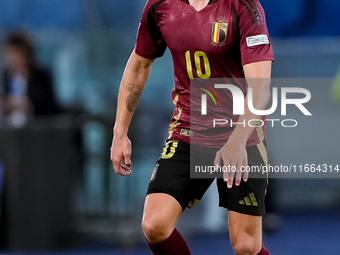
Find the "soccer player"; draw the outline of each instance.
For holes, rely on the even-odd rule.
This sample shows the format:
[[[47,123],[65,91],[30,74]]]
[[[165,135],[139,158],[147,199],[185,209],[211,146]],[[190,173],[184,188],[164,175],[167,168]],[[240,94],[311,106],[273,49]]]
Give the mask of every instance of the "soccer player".
[[[150,248],[153,254],[161,254],[186,255],[191,253],[184,239],[175,228],[178,220],[186,207],[191,207],[201,198],[212,182],[212,179],[190,179],[190,145],[206,148],[209,152],[213,151],[213,155],[198,154],[198,157],[208,157],[216,165],[223,164],[237,167],[237,173],[227,172],[217,180],[220,202],[219,206],[227,208],[231,243],[235,253],[239,255],[262,255],[269,254],[268,250],[262,246],[262,216],[265,212],[264,201],[268,178],[251,178],[251,174],[240,172],[241,166],[262,165],[267,164],[267,153],[265,145],[265,127],[254,128],[248,125],[237,125],[232,128],[220,129],[209,132],[209,128],[194,118],[190,119],[190,81],[194,78],[206,79],[211,78],[246,78],[247,83],[239,82],[239,87],[246,95],[247,87],[251,87],[254,108],[258,110],[266,109],[270,94],[270,80],[273,55],[263,10],[258,0],[149,0],[146,4],[138,32],[137,41],[124,72],[119,93],[117,113],[111,150],[111,158],[115,172],[123,176],[131,175],[131,143],[127,136],[128,128],[133,114],[136,108],[149,75],[151,66],[155,58],[161,57],[167,47],[171,50],[173,60],[175,79],[175,85],[172,96],[173,102],[176,106],[169,129],[169,135],[161,157],[157,162],[149,184],[144,210],[142,226]],[[226,101],[223,114],[235,122],[241,123],[260,118],[254,114],[245,106],[244,115],[233,115],[231,95],[225,92],[221,97]]]

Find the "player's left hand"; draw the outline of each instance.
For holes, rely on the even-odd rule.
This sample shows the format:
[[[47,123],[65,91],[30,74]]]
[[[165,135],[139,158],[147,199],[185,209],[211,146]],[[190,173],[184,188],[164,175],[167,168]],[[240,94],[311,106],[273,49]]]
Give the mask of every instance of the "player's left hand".
[[[223,165],[227,171],[224,171],[223,176],[224,180],[227,184],[228,188],[233,188],[234,177],[235,179],[235,185],[238,186],[240,185],[242,178],[243,173],[243,181],[247,182],[249,174],[247,171],[244,171],[248,163],[247,158],[247,154],[245,144],[236,140],[229,139],[227,143],[217,152],[214,162],[214,166],[221,166],[221,160],[223,160]]]

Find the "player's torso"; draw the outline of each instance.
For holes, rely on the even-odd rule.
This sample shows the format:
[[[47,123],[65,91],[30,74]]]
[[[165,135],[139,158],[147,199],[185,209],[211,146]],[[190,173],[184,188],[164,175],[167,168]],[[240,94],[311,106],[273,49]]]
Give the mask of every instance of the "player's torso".
[[[241,59],[240,40],[239,16],[234,5],[234,0],[212,0],[202,11],[197,11],[185,0],[155,0],[157,6],[153,21],[156,25],[172,55],[173,59],[175,76],[175,88],[172,95],[176,108],[169,129],[169,138],[186,142],[191,142],[198,145],[217,148],[223,146],[232,131],[227,132],[224,130],[216,131],[211,128],[210,116],[204,117],[198,112],[194,114],[190,112],[192,103],[200,101],[200,96],[195,97],[195,93],[201,91],[194,86],[195,91],[191,90],[190,81],[195,78],[200,78],[204,80],[211,78],[244,78],[242,63]],[[229,91],[222,89],[219,93],[223,105],[209,112],[218,119],[225,118],[237,121],[238,116],[232,114],[232,97]],[[245,95],[246,93],[246,86],[244,82],[236,82]],[[207,134],[205,130],[213,130],[213,134]],[[254,144],[258,143],[257,137],[254,141],[249,139]],[[190,129],[192,133],[186,133]],[[255,15],[249,12],[250,16]]]
[[[165,0],[159,7],[155,19],[156,23],[165,41],[173,56],[176,79],[179,79],[181,84],[189,82],[189,78],[201,78],[205,79],[209,78],[228,77],[243,77],[240,55],[237,16],[232,0],[211,0],[209,4],[201,11],[197,11],[185,0]]]

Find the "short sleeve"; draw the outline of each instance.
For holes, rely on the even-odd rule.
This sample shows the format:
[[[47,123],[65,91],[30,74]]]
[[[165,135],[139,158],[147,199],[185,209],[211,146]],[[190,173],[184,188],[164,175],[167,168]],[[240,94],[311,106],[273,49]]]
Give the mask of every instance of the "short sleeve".
[[[143,15],[139,26],[135,48],[136,54],[141,56],[145,58],[152,59],[157,58],[163,56],[167,46],[157,24],[157,10],[164,0],[149,0],[146,5],[144,9]]]
[[[237,8],[239,27],[240,45],[242,65],[244,65],[255,62],[264,61],[273,61],[274,57],[269,35],[266,23],[265,14],[259,0],[237,0]]]

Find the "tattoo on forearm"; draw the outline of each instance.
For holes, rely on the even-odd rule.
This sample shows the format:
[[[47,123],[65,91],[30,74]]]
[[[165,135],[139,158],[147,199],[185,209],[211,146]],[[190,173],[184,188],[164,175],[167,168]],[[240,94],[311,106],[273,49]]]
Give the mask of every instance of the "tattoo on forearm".
[[[129,84],[126,86],[126,90],[129,91],[130,91],[130,93],[126,100],[126,106],[129,112],[133,113],[136,109],[142,93],[143,87],[140,85]]]

